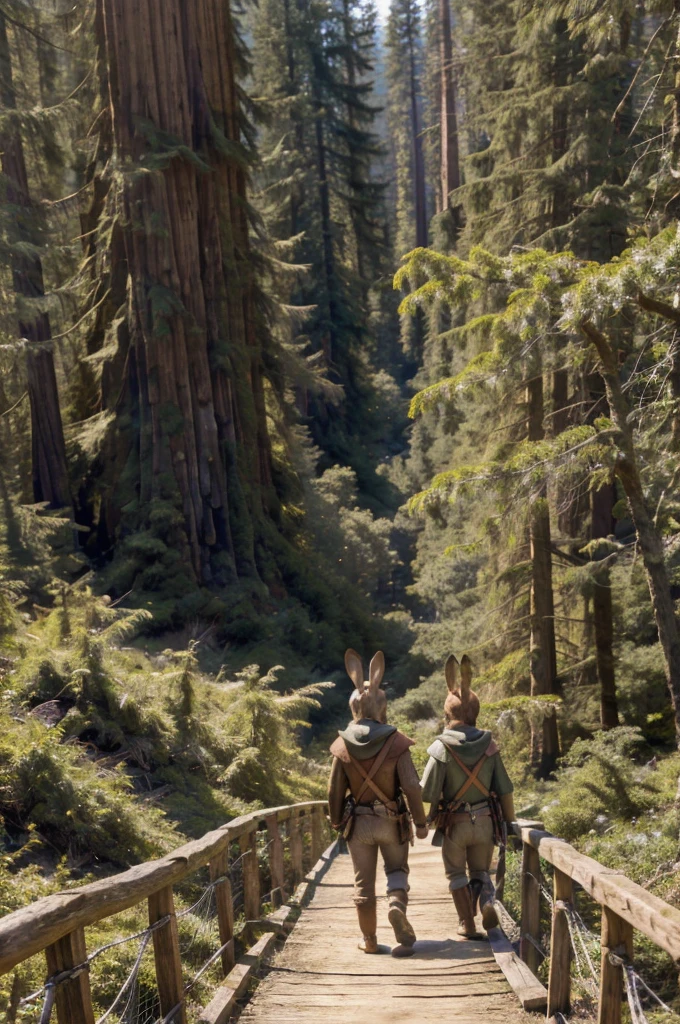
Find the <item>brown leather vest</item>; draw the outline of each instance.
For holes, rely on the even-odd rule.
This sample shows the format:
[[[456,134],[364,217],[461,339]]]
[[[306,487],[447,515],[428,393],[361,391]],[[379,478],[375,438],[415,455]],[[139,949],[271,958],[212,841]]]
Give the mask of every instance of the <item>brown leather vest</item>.
[[[414,741],[397,731],[387,756],[373,779],[381,791],[391,800],[396,800],[400,792],[397,763],[402,754],[414,745]],[[331,753],[341,761],[352,796],[356,799],[364,783],[363,777],[353,765],[344,740],[339,736],[330,747]],[[361,801],[361,805],[370,805],[378,798],[370,787],[365,788]],[[365,773],[369,773],[379,754],[375,757],[359,761]]]

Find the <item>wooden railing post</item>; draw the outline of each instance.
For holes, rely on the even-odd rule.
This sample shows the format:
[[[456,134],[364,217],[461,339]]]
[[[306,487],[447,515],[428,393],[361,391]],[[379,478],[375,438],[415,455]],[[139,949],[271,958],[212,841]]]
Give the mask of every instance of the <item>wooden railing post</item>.
[[[521,882],[521,919],[520,956],[534,974],[538,971],[539,959],[539,954],[538,950],[531,940],[538,944],[540,939],[540,863],[538,851],[526,841],[523,845]]]
[[[322,853],[324,848],[323,828],[324,824],[323,809],[318,807],[312,810],[311,817],[311,853],[312,867],[316,864]]]
[[[244,910],[246,921],[259,919],[261,912],[261,902],[259,868],[257,854],[257,834],[254,830],[240,836],[240,847],[242,855],[242,868],[244,903]]]
[[[84,966],[80,973],[58,985],[56,991],[56,1011],[59,1024],[94,1024],[95,1018],[92,1004],[88,966]],[[52,976],[68,970],[81,964],[86,965],[87,957],[84,927],[80,927],[60,939],[45,949],[47,964],[48,976]]]
[[[565,909],[559,906],[560,903],[571,904],[573,897],[573,886],[571,878],[558,869],[554,869],[554,900],[551,935],[547,1018],[551,1018],[558,1012],[566,1016],[570,1011],[571,977],[570,970],[572,950],[568,919]]]
[[[285,902],[286,896],[283,844],[280,831],[277,814],[266,817],[269,852],[269,861],[272,895],[272,904],[276,907]]]
[[[606,906],[602,906],[601,944],[601,972],[598,1015],[598,1024],[620,1024],[622,1016],[623,978],[622,968],[611,963],[609,956],[610,951],[631,959],[633,951],[633,927]]]
[[[186,1012],[184,1004],[184,989],[180,956],[177,920],[175,915],[173,890],[171,884],[150,895],[148,902],[149,914],[149,924],[153,925],[167,917],[167,921],[152,932],[155,963],[155,968],[162,1019],[176,1007],[180,1007],[173,1018],[173,1024],[186,1024]]]
[[[311,845],[311,826],[312,814],[309,812],[304,812],[299,819],[302,850],[303,878],[306,872],[310,870],[313,865]]]
[[[219,879],[214,889],[220,940],[221,946],[230,941],[229,946],[223,951],[221,959],[224,976],[228,974],[234,965],[235,961],[233,935],[233,908],[231,883],[228,875],[229,869],[227,849],[216,855],[209,863],[210,881],[214,882]]]
[[[303,847],[300,820],[299,816],[293,812],[288,822],[289,851],[291,862],[291,867],[293,879],[293,885],[296,886],[301,882],[304,876],[303,861]]]

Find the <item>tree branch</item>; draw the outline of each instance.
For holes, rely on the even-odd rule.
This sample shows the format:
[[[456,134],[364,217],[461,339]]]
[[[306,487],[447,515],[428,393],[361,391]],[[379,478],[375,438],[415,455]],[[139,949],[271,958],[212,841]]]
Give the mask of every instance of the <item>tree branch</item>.
[[[640,291],[638,292],[637,301],[641,308],[649,312],[655,313],[676,324],[680,324],[680,310],[663,301],[646,295]]]
[[[583,319],[579,325],[581,330],[596,349],[601,362],[606,373],[615,375],[618,371],[615,355],[611,344],[606,336],[589,320]]]

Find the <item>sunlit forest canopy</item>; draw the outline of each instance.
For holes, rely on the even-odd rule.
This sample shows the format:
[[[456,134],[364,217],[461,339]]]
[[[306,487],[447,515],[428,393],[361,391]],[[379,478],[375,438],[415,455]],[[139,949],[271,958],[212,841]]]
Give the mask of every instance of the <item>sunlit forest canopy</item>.
[[[419,767],[443,720],[445,659],[470,655],[485,728],[493,729],[517,787],[517,809],[677,905],[680,707],[680,6],[673,0],[265,0],[0,0],[0,915],[69,883],[146,860],[249,809],[324,796],[329,743],[348,714],[343,651],[386,652],[390,718],[415,739]],[[677,977],[649,953],[649,975],[665,999],[678,1005]]]

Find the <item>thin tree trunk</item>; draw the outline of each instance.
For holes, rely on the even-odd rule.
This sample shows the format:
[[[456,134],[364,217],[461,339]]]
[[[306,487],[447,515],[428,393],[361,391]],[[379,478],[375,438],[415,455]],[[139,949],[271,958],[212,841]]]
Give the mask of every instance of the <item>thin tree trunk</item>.
[[[631,409],[622,389],[615,351],[607,337],[588,320],[581,323],[582,332],[596,348],[600,361],[599,371],[604,382],[612,419],[618,431],[617,445],[619,450],[615,469],[627,496],[647,577],[655,620],[664,657],[667,682],[675,717],[677,738],[680,746],[680,635],[665,562],[663,543],[646,502],[634,440],[629,418]]]
[[[328,311],[328,322],[324,335],[324,353],[326,362],[330,367],[336,358],[336,312],[335,291],[336,287],[335,272],[335,261],[330,206],[330,191],[329,187],[323,114],[323,105],[321,99],[317,94],[315,105],[315,129],[318,191],[322,236],[322,252]]]
[[[545,489],[543,486],[532,504],[530,516],[530,555],[532,563],[532,580],[530,602],[530,663],[532,696],[544,696],[556,693],[556,656],[552,570],[550,512]],[[540,732],[532,727],[531,762],[539,778],[546,778],[554,771],[559,755],[559,739],[556,714],[554,710],[543,718]],[[543,379],[538,373],[527,385],[528,421],[528,437],[530,441],[541,440],[545,435],[543,424],[544,416]]]
[[[619,718],[613,647],[614,641],[614,630],[612,596],[610,573],[608,566],[603,566],[593,576],[594,587],[593,594],[593,620],[595,640],[597,675],[600,689],[600,719],[603,730],[615,728],[620,724]],[[615,499],[615,488],[609,484],[591,492],[591,539],[605,538],[613,532],[612,511]]]
[[[425,170],[423,144],[420,119],[418,77],[415,49],[416,45],[415,34],[415,27],[412,23],[409,14],[408,35],[409,70],[409,90],[411,129],[413,144],[414,188],[416,243],[416,247],[427,247],[428,239],[425,186]]]
[[[290,0],[283,0],[284,26],[288,82],[287,86],[288,96],[297,96],[299,90],[298,84]],[[300,232],[299,219],[299,213],[302,201],[298,183],[294,181],[291,188],[290,203],[290,228],[291,236],[295,236]],[[298,158],[302,161],[304,152],[304,126],[298,111],[294,108],[290,114],[294,124],[295,141]]]
[[[440,72],[441,176],[442,209],[451,209],[450,194],[460,186],[459,149],[456,103],[456,81],[453,66],[453,56],[450,0],[439,0]]]
[[[568,22],[560,17],[555,26],[556,46],[553,80],[556,92],[552,113],[552,161],[554,165],[564,157],[568,146],[568,106],[560,91],[568,82],[568,63],[570,46]],[[569,195],[563,181],[558,178],[553,194],[551,218],[553,227],[557,228],[566,224],[571,216],[571,205]]]
[[[51,329],[48,313],[35,311],[33,300],[44,298],[45,294],[42,265],[39,257],[15,252],[12,258],[13,291],[19,296],[18,335],[29,343],[26,347],[27,381],[31,415],[32,474],[34,501],[48,503],[51,508],[72,508],[58,389],[51,344]],[[31,206],[25,157],[19,127],[7,130],[0,135],[6,204],[15,209],[13,242],[20,243],[32,242]],[[0,99],[5,109],[16,109],[11,56],[5,16],[0,10]]]
[[[346,79],[348,90],[348,97],[352,95],[356,85],[357,78],[353,48],[352,23],[352,10],[349,0],[343,0],[343,21]],[[368,299],[369,279],[364,262],[364,256],[361,235],[359,213],[350,199],[350,213],[353,229],[356,259],[357,283],[362,292],[362,299],[365,306]],[[348,183],[351,195],[361,187],[361,168],[354,149],[354,141],[349,141]],[[356,115],[352,102],[346,102],[347,119],[351,135],[357,130]]]
[[[674,408],[672,416],[672,425],[671,444],[672,450],[676,452],[680,451],[680,330],[676,329],[675,335],[670,349],[671,367],[668,376],[671,393],[674,404]]]
[[[672,170],[676,172],[680,170],[680,61],[676,58],[680,50],[680,29],[679,27],[675,47],[675,53],[674,88],[672,94],[672,119],[670,137],[670,153]],[[680,9],[680,4],[678,0],[674,0],[674,7],[677,14]]]

